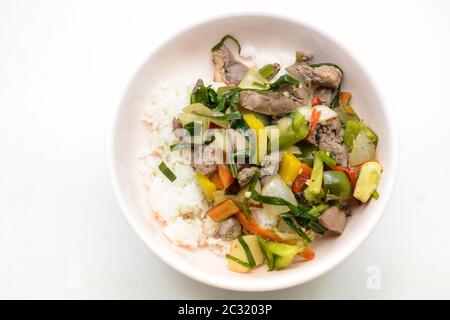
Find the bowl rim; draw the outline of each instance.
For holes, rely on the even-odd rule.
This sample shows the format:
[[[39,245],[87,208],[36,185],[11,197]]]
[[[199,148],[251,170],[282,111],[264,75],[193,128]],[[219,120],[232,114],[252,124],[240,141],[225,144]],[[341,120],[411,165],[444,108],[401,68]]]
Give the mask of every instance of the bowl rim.
[[[321,276],[330,271],[349,258],[367,239],[373,232],[383,216],[391,200],[397,179],[398,167],[398,137],[395,114],[392,112],[385,123],[392,146],[390,178],[390,183],[386,184],[383,193],[383,202],[377,210],[378,214],[372,224],[359,236],[359,240],[352,242],[347,246],[346,252],[336,259],[312,273],[303,277],[284,279],[287,281],[269,282],[260,282],[254,281],[250,287],[247,283],[231,282],[200,272],[194,266],[182,266],[175,263],[163,249],[145,238],[146,229],[133,216],[120,189],[118,174],[115,167],[115,133],[119,119],[120,111],[125,104],[127,94],[140,71],[153,54],[179,36],[194,28],[211,23],[217,20],[224,20],[232,18],[255,17],[277,19],[300,25],[322,36],[342,49],[358,66],[366,76],[376,95],[381,98],[379,87],[370,72],[364,67],[359,58],[355,57],[349,48],[330,34],[319,27],[288,15],[255,11],[246,11],[242,12],[233,12],[210,16],[185,25],[177,31],[166,36],[163,40],[158,42],[152,50],[131,74],[130,78],[126,82],[126,86],[119,102],[114,106],[108,121],[106,140],[106,155],[107,169],[114,196],[125,219],[140,239],[152,252],[173,269],[199,282],[223,289],[248,292],[257,292],[270,291],[288,288],[308,282]],[[385,102],[380,98],[382,102],[381,108],[387,109]]]

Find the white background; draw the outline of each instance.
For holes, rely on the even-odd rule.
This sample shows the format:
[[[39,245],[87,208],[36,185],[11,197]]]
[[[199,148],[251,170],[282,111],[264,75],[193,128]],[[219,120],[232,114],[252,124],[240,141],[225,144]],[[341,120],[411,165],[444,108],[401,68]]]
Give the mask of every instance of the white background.
[[[319,298],[450,298],[450,184],[450,120],[450,1],[234,1],[79,1],[0,1],[0,298],[286,298],[290,299]],[[386,214],[368,241],[344,263],[320,278],[301,286],[269,293],[240,293],[216,289],[191,280],[171,269],[150,252],[138,239],[124,220],[111,192],[105,164],[106,126],[112,109],[117,105],[129,79],[152,50],[163,40],[192,23],[212,15],[253,10],[276,12],[298,18],[324,30],[346,44],[347,48],[360,58],[378,82],[388,106],[396,114],[400,139],[401,155],[397,186]],[[368,267],[377,266],[381,273],[381,288],[373,290],[367,287]]]

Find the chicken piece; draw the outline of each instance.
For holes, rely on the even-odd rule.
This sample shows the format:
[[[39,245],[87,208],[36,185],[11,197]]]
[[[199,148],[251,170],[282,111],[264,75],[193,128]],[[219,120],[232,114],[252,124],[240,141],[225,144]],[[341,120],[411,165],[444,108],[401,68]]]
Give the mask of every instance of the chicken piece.
[[[333,90],[329,88],[325,88],[321,87],[321,88],[316,89],[314,93],[314,98],[316,97],[320,98],[322,106],[323,105],[325,105],[331,107],[331,105],[334,93],[334,90]]]
[[[235,239],[239,237],[242,233],[242,227],[238,220],[233,217],[231,217],[219,223],[218,226],[217,230],[214,237],[219,238],[225,241],[230,241]]]
[[[215,68],[214,77],[214,81],[219,82],[223,82],[228,85],[233,85],[237,86],[245,76],[249,69],[248,67],[236,59],[231,51],[226,45],[222,45],[220,48],[212,52],[212,57]]]
[[[264,93],[254,91],[244,90],[240,92],[240,105],[245,109],[272,116],[277,117],[287,114],[304,105],[307,105],[310,98],[308,91],[302,88],[296,88],[290,85],[283,84],[277,91],[272,91]]]
[[[252,179],[258,170],[258,168],[256,167],[248,167],[241,170],[238,175],[238,182],[240,187],[243,187],[247,185]]]
[[[343,75],[341,71],[337,68],[333,66],[326,65],[322,65],[317,67],[313,67],[306,63],[302,63],[298,64],[295,64],[288,67],[286,69],[290,74],[308,86],[312,84],[319,85],[326,88],[337,89],[341,83]]]
[[[327,121],[323,124],[319,124],[310,135],[307,139],[307,141],[313,144],[326,151],[330,152],[331,156],[336,160],[339,165],[347,166],[349,157],[348,152],[343,142],[343,131],[340,120],[338,118],[334,118]]]
[[[273,175],[277,173],[279,168],[279,164],[281,161],[281,157],[279,152],[272,152],[264,157],[260,164],[261,168],[261,176],[268,176]]]
[[[200,149],[201,151],[196,150],[192,158],[193,163],[192,166],[204,175],[209,175],[217,171],[217,166],[215,156],[215,144],[211,142],[211,144],[203,146],[203,149]]]
[[[319,217],[319,221],[327,230],[337,234],[342,234],[345,228],[346,222],[346,215],[343,211],[339,210],[336,206],[333,206],[329,208]]]

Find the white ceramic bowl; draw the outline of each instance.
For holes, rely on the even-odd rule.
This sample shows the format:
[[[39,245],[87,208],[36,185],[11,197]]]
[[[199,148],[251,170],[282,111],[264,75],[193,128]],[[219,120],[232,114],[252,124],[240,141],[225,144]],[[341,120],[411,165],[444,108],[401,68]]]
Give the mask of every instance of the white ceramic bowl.
[[[108,138],[108,166],[114,193],[126,218],[134,230],[149,248],[164,261],[178,271],[196,280],[218,287],[243,291],[261,291],[285,288],[307,282],[323,274],[338,265],[359,247],[375,227],[386,207],[393,189],[397,166],[397,138],[392,117],[383,102],[374,82],[357,60],[346,51],[343,46],[317,30],[298,21],[282,17],[263,14],[246,14],[220,17],[192,26],[172,38],[153,52],[132,80],[125,94],[122,102],[114,112]],[[160,80],[171,80],[175,77],[193,80],[201,78],[207,81],[212,81],[212,66],[210,60],[210,47],[226,33],[235,35],[242,43],[249,43],[262,52],[273,53],[285,52],[293,55],[296,50],[301,49],[314,53],[316,62],[332,62],[341,66],[345,72],[344,88],[353,93],[352,101],[358,112],[379,135],[380,140],[376,156],[385,168],[379,188],[380,198],[354,211],[343,235],[315,243],[316,259],[306,263],[298,263],[289,268],[276,272],[265,272],[265,268],[245,275],[227,271],[225,258],[215,256],[207,250],[192,251],[172,245],[162,235],[160,224],[153,218],[147,204],[142,178],[138,170],[137,152],[146,142],[145,137],[149,134],[141,122],[144,108],[148,104],[150,91]]]

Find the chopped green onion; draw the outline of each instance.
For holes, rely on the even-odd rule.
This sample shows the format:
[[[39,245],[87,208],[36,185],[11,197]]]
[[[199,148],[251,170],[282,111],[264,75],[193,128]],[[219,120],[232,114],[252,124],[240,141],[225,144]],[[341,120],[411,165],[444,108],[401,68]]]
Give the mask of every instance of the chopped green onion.
[[[175,174],[169,169],[163,161],[162,161],[159,166],[159,170],[172,182],[177,178]]]
[[[248,157],[250,152],[250,150],[248,149],[244,149],[237,151],[232,154],[233,157]]]
[[[309,214],[308,213],[309,209],[305,210],[305,206],[297,206],[284,199],[279,197],[269,196],[264,196],[253,190],[252,193],[251,197],[252,199],[262,203],[274,205],[280,205],[287,206],[292,212],[296,217],[303,218],[309,220],[317,220],[317,218]],[[310,208],[308,207],[306,206],[306,208]]]
[[[251,265],[235,257],[228,254],[226,256],[227,260],[228,259],[239,264],[240,265],[247,268],[251,269],[252,267]]]
[[[259,72],[263,78],[267,79],[273,75],[276,71],[275,67],[272,64],[268,64],[259,69]]]
[[[225,41],[229,39],[234,41],[236,44],[238,48],[238,52],[240,53],[241,52],[241,48],[240,44],[238,40],[232,36],[228,34],[223,37],[222,38],[217,44],[212,47],[211,51],[217,51],[223,45]]]
[[[308,221],[307,227],[308,227],[313,231],[319,234],[323,235],[327,229],[320,224],[319,222],[315,221],[310,221],[309,223]]]
[[[307,235],[301,228],[297,223],[295,219],[292,215],[282,214],[281,217],[286,225],[296,232],[299,236],[303,238],[307,243],[311,242],[311,240]]]
[[[205,87],[201,81],[200,84],[196,85],[196,86],[191,94],[190,101],[191,104],[197,103],[201,103],[206,106],[210,108],[214,107],[217,103],[217,93],[209,86]]]
[[[238,94],[241,90],[242,89],[238,87],[230,90],[224,93],[218,98],[218,102],[216,107],[215,107],[214,111],[219,111],[219,112],[223,111],[226,107],[235,107],[236,105],[239,101],[239,94]]]
[[[331,158],[331,156],[325,151],[320,149],[319,154],[322,160],[328,167],[333,169],[336,167],[337,163],[335,159]]]
[[[250,249],[249,248],[247,244],[242,236],[241,235],[238,239],[239,242],[243,248],[247,258],[248,262],[248,263],[251,267],[255,267],[256,265],[255,261]]]
[[[270,88],[270,86],[256,81],[255,80],[252,84],[253,86],[258,87],[259,87],[260,90],[268,90],[266,89]]]
[[[238,176],[238,170],[237,166],[234,162],[234,160],[231,160],[229,164],[230,170],[231,171],[234,178],[237,178]]]
[[[316,206],[315,206],[308,211],[309,214],[313,216],[318,217],[326,210],[329,208],[329,205],[325,203],[321,204],[320,204]]]
[[[195,121],[187,123],[184,127],[184,129],[188,131],[188,133],[192,136],[194,136],[195,132],[196,132],[200,133],[201,131],[202,124],[198,122]]]
[[[193,114],[203,117],[221,121],[227,121],[232,120],[241,119],[241,115],[240,112],[236,111],[223,115],[214,116],[212,115],[207,115],[196,112],[193,112]]]
[[[332,66],[338,69],[342,72],[343,75],[344,73],[344,72],[341,67],[335,64],[331,63],[319,63],[315,64],[310,64],[311,67],[316,68],[322,66]]]
[[[191,144],[186,142],[181,142],[177,143],[170,145],[170,151],[174,151],[183,149],[190,148],[191,146]]]
[[[298,87],[300,83],[299,80],[298,80],[291,76],[287,74],[280,76],[276,81],[271,84],[270,85],[270,90],[277,90],[283,83],[287,83],[296,87]]]
[[[269,271],[272,271],[274,268],[274,257],[273,253],[269,250],[268,245],[268,240],[266,240],[260,236],[258,236],[258,240],[263,252],[263,253],[267,260],[267,263]]]
[[[247,197],[245,197],[242,204],[244,215],[246,216],[247,220],[250,220],[250,211],[248,203],[249,202],[249,198]],[[253,176],[248,189],[250,193],[254,193],[252,192],[255,191],[256,183],[258,182],[259,178],[259,172],[260,171],[256,172],[254,176]]]

